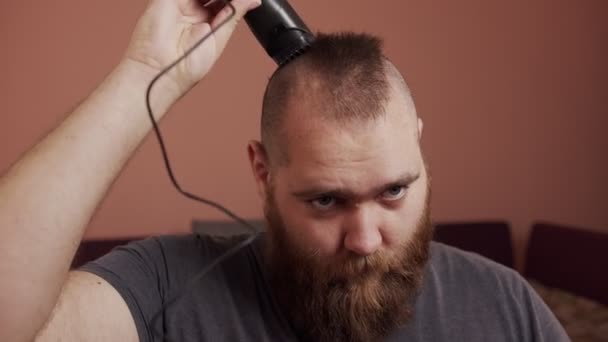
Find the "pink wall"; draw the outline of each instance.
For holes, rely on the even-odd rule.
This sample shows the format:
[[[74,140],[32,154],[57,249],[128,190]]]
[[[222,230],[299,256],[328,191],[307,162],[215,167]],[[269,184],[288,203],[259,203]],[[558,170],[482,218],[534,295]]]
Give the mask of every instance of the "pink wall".
[[[563,0],[517,1],[313,1],[291,0],[312,28],[325,31],[345,30],[368,31],[384,37],[387,54],[405,74],[413,90],[421,116],[425,119],[424,148],[434,176],[433,212],[436,221],[487,219],[507,219],[513,224],[518,250],[522,250],[531,223],[538,219],[608,231],[608,139],[604,132],[608,127],[608,15],[608,2],[600,0],[567,1]],[[0,171],[5,169],[93,89],[119,60],[136,19],[146,1],[6,1],[0,2],[0,31],[2,76],[0,80],[0,98],[4,110],[0,120]],[[246,160],[245,145],[249,138],[257,138],[261,96],[273,66],[243,24],[220,62],[207,79],[182,100],[162,124],[174,165],[183,184],[193,192],[219,200],[245,217],[259,217],[260,208]],[[151,135],[129,164],[94,217],[87,234],[90,238],[188,231],[190,219],[221,219],[218,213],[178,196],[167,179],[155,139]]]

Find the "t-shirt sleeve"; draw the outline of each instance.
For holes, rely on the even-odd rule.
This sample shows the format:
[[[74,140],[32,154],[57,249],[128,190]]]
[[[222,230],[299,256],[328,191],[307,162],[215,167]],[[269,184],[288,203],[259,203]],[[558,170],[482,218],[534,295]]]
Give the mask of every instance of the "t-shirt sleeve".
[[[162,310],[167,284],[167,262],[163,248],[159,239],[155,237],[131,243],[114,249],[106,255],[83,266],[79,270],[89,272],[101,277],[113,286],[125,301],[133,317],[138,333],[140,341],[150,342],[156,340],[155,336],[163,331],[163,322],[162,317],[154,317]]]
[[[571,341],[561,324],[553,313],[532,287],[523,277],[520,277],[523,288],[523,300],[530,314],[531,332],[532,340],[542,342],[554,342]]]

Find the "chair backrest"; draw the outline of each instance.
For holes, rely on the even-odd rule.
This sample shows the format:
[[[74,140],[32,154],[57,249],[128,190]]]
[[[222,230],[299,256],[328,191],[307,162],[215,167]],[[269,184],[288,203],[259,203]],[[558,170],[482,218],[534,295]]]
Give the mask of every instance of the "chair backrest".
[[[507,222],[497,221],[489,221],[487,222],[472,222],[442,223],[436,224],[434,240],[449,245],[468,251],[477,253],[488,258],[511,268],[514,268],[514,261],[510,227]]]
[[[608,234],[579,228],[562,226],[548,223],[537,223],[533,225],[528,245],[526,259],[524,275],[551,287],[555,287],[584,296],[602,303],[608,306]]]
[[[200,235],[223,236],[230,236],[244,234],[248,234],[252,232],[251,230],[240,223],[232,220],[228,221],[224,220],[220,221],[210,220],[193,220],[191,226],[192,232]],[[260,231],[265,231],[265,221],[262,219],[248,219],[247,222],[254,226]]]

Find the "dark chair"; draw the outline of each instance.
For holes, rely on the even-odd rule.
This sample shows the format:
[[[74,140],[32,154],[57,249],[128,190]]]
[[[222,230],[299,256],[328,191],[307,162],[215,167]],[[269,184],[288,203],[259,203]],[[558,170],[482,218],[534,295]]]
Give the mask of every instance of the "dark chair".
[[[500,221],[494,222],[490,221],[488,222],[470,222],[448,223],[440,223],[435,225],[435,231],[434,240],[449,245],[468,251],[477,253],[508,267],[514,268],[513,250],[509,223]]]
[[[245,234],[250,234],[252,230],[238,222],[230,220],[204,220],[194,219],[191,223],[191,229],[194,234],[217,236],[229,236]],[[265,231],[265,219],[246,219],[247,222],[255,227],[259,231]]]
[[[547,286],[559,288],[598,301],[608,306],[608,234],[574,227],[568,227],[547,223],[537,223],[533,225],[527,251],[524,275],[540,282]]]

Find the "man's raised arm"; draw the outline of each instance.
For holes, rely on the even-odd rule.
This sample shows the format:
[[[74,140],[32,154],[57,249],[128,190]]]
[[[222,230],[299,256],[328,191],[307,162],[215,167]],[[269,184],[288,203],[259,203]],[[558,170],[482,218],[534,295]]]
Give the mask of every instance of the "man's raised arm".
[[[205,8],[195,0],[152,0],[137,25],[127,52],[119,64],[90,96],[53,131],[19,159],[0,179],[0,309],[0,341],[31,341],[44,326],[42,335],[67,340],[96,340],[95,335],[118,310],[125,314],[126,307],[117,294],[108,288],[94,291],[97,279],[78,276],[68,277],[69,266],[92,214],[127,161],[151,128],[144,101],[145,90],[153,77],[231,13],[229,9]],[[237,21],[247,10],[256,6],[260,0],[235,0],[231,3],[238,9],[236,16],[190,56],[187,62],[181,64],[157,83],[152,94],[152,107],[158,121],[174,102],[205,76],[220,54],[233,31]],[[126,340],[125,331],[133,332],[133,322],[117,322],[123,327],[115,327],[113,340]],[[70,330],[81,329],[64,336],[60,324],[54,322],[69,321]],[[87,304],[95,303],[98,307],[81,308]],[[66,289],[59,303],[55,309],[62,289]],[[105,331],[105,340],[114,332]]]

